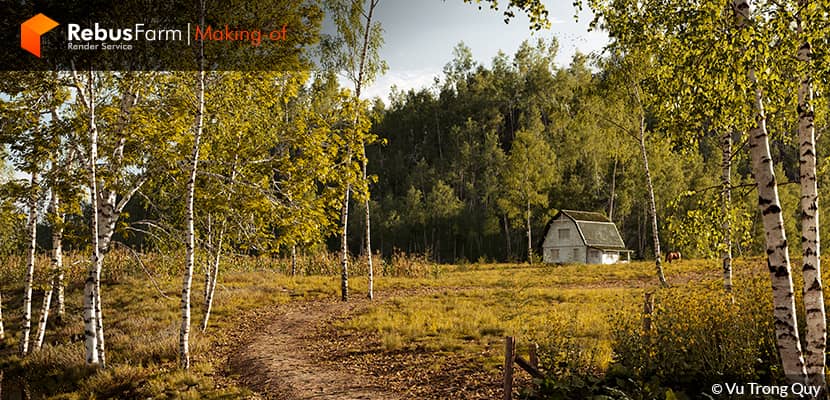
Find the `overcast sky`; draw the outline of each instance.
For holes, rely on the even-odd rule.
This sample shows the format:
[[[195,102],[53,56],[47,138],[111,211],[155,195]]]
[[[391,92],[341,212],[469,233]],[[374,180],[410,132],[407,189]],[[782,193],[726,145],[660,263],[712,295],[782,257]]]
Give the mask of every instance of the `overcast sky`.
[[[535,32],[528,29],[529,21],[522,13],[505,25],[502,12],[491,10],[485,5],[480,11],[476,4],[468,4],[460,0],[381,0],[377,10],[377,19],[383,26],[385,43],[380,53],[389,65],[389,71],[363,92],[367,98],[381,96],[385,101],[392,84],[401,89],[419,88],[431,85],[435,76],[441,76],[442,68],[452,59],[452,49],[462,40],[472,50],[475,60],[488,66],[500,49],[511,57],[523,40],[556,37],[561,45],[557,60],[560,65],[568,65],[573,54],[578,50],[584,53],[600,50],[608,41],[605,32],[587,31],[592,14],[585,10],[576,21],[575,11],[570,1],[543,0],[550,13],[551,29]],[[502,4],[509,0],[501,0]]]

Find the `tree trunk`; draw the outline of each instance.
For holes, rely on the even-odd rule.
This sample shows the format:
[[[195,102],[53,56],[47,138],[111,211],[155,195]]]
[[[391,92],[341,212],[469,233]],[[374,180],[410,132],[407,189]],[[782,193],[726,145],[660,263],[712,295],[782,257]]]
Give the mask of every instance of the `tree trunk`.
[[[814,120],[812,77],[809,71],[812,58],[812,49],[809,41],[805,41],[798,50],[798,59],[807,64],[807,73],[802,78],[798,94],[798,106],[799,122],[798,126],[800,151],[800,170],[802,233],[803,273],[803,295],[806,319],[806,330],[805,359],[808,378],[808,384],[823,387],[822,393],[826,393],[825,363],[826,335],[826,321],[820,261],[819,220],[819,213],[816,168],[816,146]],[[808,0],[799,0],[799,10],[806,13]],[[799,16],[798,27],[799,34],[803,34],[805,21]]]
[[[611,179],[611,187],[609,201],[608,216],[609,220],[613,221],[614,211],[615,206],[616,184],[616,177],[617,173],[618,161],[617,157],[615,155],[614,161]]]
[[[374,297],[373,289],[374,279],[373,262],[371,240],[370,206],[368,189],[367,166],[367,159],[364,157],[363,170],[363,178],[367,186],[367,191],[365,203],[365,216],[366,220],[365,231],[366,238],[365,238],[368,272],[368,289],[367,298],[372,301]]]
[[[187,184],[186,203],[186,255],[181,304],[182,320],[181,325],[179,346],[180,366],[184,369],[189,369],[190,365],[189,341],[191,312],[191,304],[190,297],[195,255],[194,203],[196,180],[201,137],[203,129],[205,102],[205,72],[203,67],[204,53],[204,43],[200,40],[200,68],[198,78],[198,106],[195,124],[194,142],[191,159],[191,169]],[[200,25],[204,27],[205,0],[201,0],[201,16]],[[207,314],[204,322],[207,323]]]
[[[203,319],[200,328],[202,332],[205,332],[208,326],[209,319],[212,309],[212,303],[214,299],[216,285],[218,280],[218,276],[224,235],[226,227],[226,221],[223,219],[218,237],[214,255],[213,266],[211,274],[211,280],[207,283],[208,287],[207,292],[207,298],[205,302],[205,309]]]
[[[297,258],[296,245],[292,245],[291,250],[291,273],[292,277],[296,276],[297,270],[296,265],[297,267]]]
[[[652,236],[654,248],[656,271],[659,282],[662,287],[667,287],[668,284],[665,278],[661,262],[661,256],[656,206],[653,183],[651,177],[645,141],[645,116],[640,114],[639,141],[647,185],[649,200],[649,211],[651,219],[652,231]]]
[[[52,295],[58,283],[58,276],[62,270],[62,246],[63,218],[59,208],[60,201],[59,196],[53,187],[53,192],[50,207],[50,213],[53,219],[52,228],[52,279],[50,279],[50,286],[44,295],[38,327],[35,349],[40,349],[44,340],[50,310]]]
[[[98,350],[98,355],[101,366],[106,368],[106,359],[102,311],[101,288],[101,275],[105,252],[106,252],[114,230],[115,220],[114,214],[108,210],[113,209],[99,199],[99,206],[98,217],[103,216],[107,222],[104,226],[105,230],[103,234],[99,231],[98,236],[98,246],[100,246],[94,265],[95,272],[94,285],[94,295],[95,299],[94,303],[96,343]],[[103,226],[99,223],[98,228]],[[114,193],[112,197],[114,203]]]
[[[348,302],[348,248],[347,237],[348,233],[347,228],[348,222],[349,204],[351,184],[347,184],[345,191],[344,199],[341,211],[341,227],[342,225],[340,251],[341,249],[341,301]],[[347,165],[351,164],[351,156],[348,157]]]
[[[210,257],[205,254],[204,261],[204,283],[203,298],[205,306],[205,310],[207,315],[207,305],[209,301],[210,294],[211,274],[211,269],[212,269]],[[214,253],[216,250],[213,246],[213,235],[211,214],[208,214],[207,219],[207,248]]]
[[[768,262],[772,283],[776,337],[785,375],[794,382],[803,382],[806,374],[799,338],[787,241],[770,151],[760,88],[756,88],[755,103],[758,125],[750,131],[749,143],[753,169],[759,195],[759,206],[763,216]],[[754,79],[755,71],[749,71]],[[755,79],[750,80],[757,85]]]
[[[731,175],[732,143],[732,136],[731,132],[725,132],[722,137],[722,215],[723,221],[722,226],[723,242],[722,261],[724,284],[724,288],[726,292],[731,293],[733,284],[732,281],[732,242],[731,238],[732,234],[731,223]]]
[[[533,256],[532,239],[531,220],[531,216],[530,201],[527,202],[526,215],[527,241],[528,263],[532,265],[533,263]]]
[[[20,345],[20,351],[23,356],[28,355],[30,348],[32,289],[36,252],[37,212],[37,199],[38,181],[37,172],[33,171],[30,180],[29,217],[28,225],[29,243],[26,273],[24,284],[22,334]]]
[[[221,222],[214,252],[212,271],[210,269],[210,265],[206,265],[205,300],[205,308],[203,317],[200,328],[202,332],[205,332],[208,326],[209,319],[212,309],[212,303],[214,299],[216,285],[218,280],[224,235],[226,231],[227,218],[223,218]],[[238,154],[234,159],[231,170],[230,179],[230,185],[234,184],[237,172]],[[230,204],[232,193],[230,189],[226,201]]]
[[[96,318],[96,287],[98,280],[96,272],[100,259],[98,219],[96,214],[92,219],[92,227],[91,231],[92,241],[92,257],[84,287],[83,315],[85,338],[85,356],[88,364],[100,364]],[[90,182],[90,193],[92,206],[97,215],[98,206],[97,165],[97,147],[98,135],[96,123],[95,108],[94,73],[90,70],[89,77],[88,107],[90,120],[90,153],[89,160]]]
[[[753,174],[756,181],[759,199],[759,208],[762,214],[768,263],[771,279],[773,296],[775,336],[785,376],[792,382],[805,383],[807,376],[799,336],[788,247],[781,208],[770,150],[762,92],[757,79],[754,67],[750,67],[747,73],[748,80],[754,88],[753,103],[756,125],[749,132],[749,143]],[[738,27],[742,28],[750,18],[750,6],[748,0],[734,0],[733,8],[738,14]]]
[[[1,343],[2,345],[5,340],[5,333],[3,320],[2,313],[2,292],[0,289],[0,345]]]
[[[505,236],[507,247],[507,257],[508,261],[512,259],[512,254],[511,243],[509,227],[507,214],[503,214],[503,221],[505,232]]]

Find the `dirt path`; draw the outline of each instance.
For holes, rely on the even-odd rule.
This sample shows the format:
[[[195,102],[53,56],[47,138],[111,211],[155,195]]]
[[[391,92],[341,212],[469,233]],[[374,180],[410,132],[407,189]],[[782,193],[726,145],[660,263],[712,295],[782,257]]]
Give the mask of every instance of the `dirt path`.
[[[238,374],[241,382],[269,399],[289,400],[306,399],[322,399],[343,400],[364,399],[395,400],[399,397],[385,390],[374,378],[358,375],[353,372],[312,363],[316,356],[309,353],[307,337],[315,331],[319,325],[332,317],[351,313],[357,308],[365,305],[364,301],[347,303],[326,301],[316,301],[303,303],[291,303],[280,307],[272,313],[272,321],[264,321],[231,361],[231,369]]]

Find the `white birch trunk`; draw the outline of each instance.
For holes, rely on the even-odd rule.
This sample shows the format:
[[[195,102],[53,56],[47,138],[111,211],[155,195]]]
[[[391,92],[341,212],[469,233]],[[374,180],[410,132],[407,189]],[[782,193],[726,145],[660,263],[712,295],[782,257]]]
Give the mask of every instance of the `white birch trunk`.
[[[208,326],[209,319],[212,309],[212,303],[214,298],[216,285],[217,285],[224,236],[226,229],[227,219],[222,219],[214,252],[214,257],[212,271],[206,272],[206,278],[209,279],[206,283],[206,294],[204,315],[200,327],[201,331],[205,332]],[[231,170],[230,181],[230,185],[234,184],[237,173],[238,156],[235,156]],[[231,200],[231,191],[230,189],[226,200],[229,204]]]
[[[654,250],[656,271],[659,282],[662,287],[668,286],[663,270],[661,262],[661,255],[655,197],[654,189],[650,172],[645,140],[645,116],[640,114],[639,139],[639,143],[641,151],[641,155],[644,167],[649,199],[649,211],[651,219],[652,231],[652,235]]]
[[[208,308],[209,296],[211,280],[211,264],[210,257],[206,254],[204,262],[204,284],[203,297],[206,311]],[[211,251],[215,251],[213,244],[213,239],[212,218],[211,214],[208,214],[207,219],[207,248]]]
[[[31,321],[32,305],[32,290],[36,251],[37,214],[37,201],[38,179],[37,172],[32,172],[30,182],[29,215],[28,226],[29,242],[27,264],[24,285],[23,308],[22,331],[22,335],[20,343],[20,351],[23,356],[28,355],[30,348]]]
[[[89,75],[89,87],[87,107],[89,112],[90,148],[89,164],[90,180],[90,195],[93,208],[96,212],[92,219],[92,227],[91,231],[92,241],[92,252],[91,261],[84,287],[83,313],[85,336],[85,356],[88,364],[100,364],[96,317],[96,287],[98,283],[99,276],[96,271],[101,259],[98,236],[98,221],[97,212],[98,208],[97,161],[97,147],[98,135],[96,123],[94,95],[94,75],[92,70]]]
[[[51,304],[52,295],[58,282],[58,276],[62,268],[62,237],[63,223],[59,208],[59,196],[53,187],[53,192],[50,207],[50,212],[54,220],[52,227],[52,256],[51,260],[52,266],[52,277],[50,281],[49,287],[44,295],[42,304],[35,345],[36,350],[41,348],[44,340]]]
[[[609,220],[613,221],[615,203],[616,189],[616,177],[617,173],[618,161],[617,157],[615,155],[614,161],[611,179],[611,185],[609,203],[608,212],[608,216]]]
[[[788,247],[772,160],[770,153],[761,93],[758,87],[755,96],[755,103],[758,125],[750,131],[749,143],[753,169],[759,195],[759,206],[763,216],[768,264],[772,282],[775,327],[777,344],[786,377],[795,382],[804,382],[806,373],[799,339]],[[754,83],[754,71],[749,71]]]
[[[3,320],[2,313],[2,291],[0,291],[0,344],[2,344],[5,340],[5,333]]]
[[[348,242],[347,244],[349,204],[351,184],[347,184],[345,191],[344,199],[341,211],[341,224],[342,228],[341,235],[341,287],[341,301],[348,302]],[[347,162],[347,166],[351,164],[351,156],[349,156]]]
[[[747,73],[748,80],[754,86],[753,103],[756,125],[749,133],[749,143],[753,174],[756,181],[759,198],[759,203],[765,234],[766,250],[772,286],[774,311],[774,323],[777,346],[782,363],[784,373],[791,382],[806,383],[806,371],[799,336],[788,247],[781,208],[770,150],[763,100],[763,95],[756,76],[754,67],[750,67]],[[750,16],[750,8],[748,0],[734,0],[734,8],[738,15],[738,26],[742,28]]]
[[[104,256],[108,250],[118,216],[115,207],[116,196],[114,191],[106,190],[104,196],[100,196],[97,207],[96,215],[98,231],[98,255],[95,259],[94,301],[95,323],[96,343],[98,350],[99,361],[102,368],[106,366],[106,357],[103,324],[101,292],[101,274],[104,260]]]
[[[296,265],[297,267],[297,258],[296,245],[292,245],[291,250],[291,274],[292,276],[296,276],[297,270]]]
[[[203,129],[205,102],[205,72],[203,67],[204,43],[200,40],[200,69],[198,77],[198,108],[196,117],[193,149],[191,160],[192,166],[187,184],[186,205],[186,255],[181,304],[182,320],[180,334],[179,350],[180,356],[180,366],[184,369],[188,369],[190,365],[189,340],[191,313],[191,305],[190,298],[194,261],[195,241],[194,218],[194,202],[196,179],[198,164],[200,141]],[[200,25],[204,26],[205,1],[201,0],[201,16]]]
[[[527,241],[528,263],[532,265],[533,263],[532,235],[531,224],[531,214],[530,201],[527,202],[526,215]]]
[[[723,133],[722,140],[722,214],[723,221],[722,225],[723,243],[724,248],[722,252],[722,264],[724,284],[724,288],[726,292],[730,293],[733,287],[732,278],[732,230],[730,221],[731,217],[731,170],[732,148],[732,137],[731,132]]]
[[[214,298],[215,290],[218,278],[223,241],[223,237],[225,232],[225,226],[226,222],[223,220],[218,237],[214,257],[212,268],[211,279],[208,283],[207,296],[205,304],[205,309],[203,319],[200,327],[202,332],[205,332],[208,326],[209,319],[212,309],[212,303]]]
[[[365,217],[366,221],[365,230],[366,240],[365,238],[368,272],[368,289],[367,298],[372,301],[374,297],[373,287],[374,279],[373,262],[371,240],[370,206],[368,188],[367,165],[368,160],[364,158],[363,169],[363,178],[367,185],[367,196],[365,202]]]
[[[799,122],[798,127],[799,139],[801,202],[803,270],[803,295],[806,319],[806,332],[805,359],[809,385],[822,386],[826,394],[825,362],[826,338],[826,321],[820,261],[819,214],[816,169],[816,147],[814,119],[812,77],[809,71],[812,58],[811,44],[806,40],[798,50],[798,59],[807,65],[807,73],[802,78],[798,94],[798,106]],[[806,12],[808,0],[799,0],[799,9]],[[805,22],[799,17],[798,30],[799,34],[803,34]]]

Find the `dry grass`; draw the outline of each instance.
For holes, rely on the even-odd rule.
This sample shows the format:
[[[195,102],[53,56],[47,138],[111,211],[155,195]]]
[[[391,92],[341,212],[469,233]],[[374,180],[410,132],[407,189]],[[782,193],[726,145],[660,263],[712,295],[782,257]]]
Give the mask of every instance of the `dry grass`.
[[[250,393],[226,377],[224,354],[239,337],[235,331],[246,313],[287,302],[339,298],[337,259],[329,254],[300,257],[301,276],[291,277],[289,259],[232,257],[224,261],[208,332],[204,335],[196,329],[202,315],[203,276],[199,266],[193,282],[193,333],[191,341],[194,364],[189,372],[180,371],[177,366],[180,290],[179,264],[174,256],[154,254],[145,255],[143,269],[130,255],[115,253],[108,255],[103,284],[104,317],[110,369],[100,371],[89,369],[83,362],[83,328],[81,318],[81,285],[87,260],[77,255],[68,256],[67,318],[63,325],[50,324],[44,348],[22,359],[16,355],[22,294],[19,260],[11,260],[0,267],[5,282],[3,311],[8,335],[0,350],[0,368],[5,371],[4,391],[10,393],[27,385],[35,394],[60,398],[142,397],[147,398],[236,398]],[[365,350],[388,354],[419,352],[459,355],[479,361],[485,368],[495,369],[500,362],[504,334],[520,337],[520,343],[538,341],[575,368],[604,369],[612,359],[610,317],[616,310],[635,310],[642,303],[643,293],[656,287],[652,263],[635,263],[611,266],[566,265],[562,266],[496,264],[438,265],[420,259],[410,260],[399,257],[386,262],[377,260],[376,292],[381,294],[379,301],[353,317],[339,320],[335,329],[373,337]],[[667,277],[675,286],[716,287],[721,277],[718,261],[686,261],[666,266]],[[764,275],[759,259],[736,262],[736,286],[747,276]],[[33,308],[36,320],[46,280],[46,260],[39,260]],[[363,261],[355,260],[350,290],[360,296],[366,291]]]

